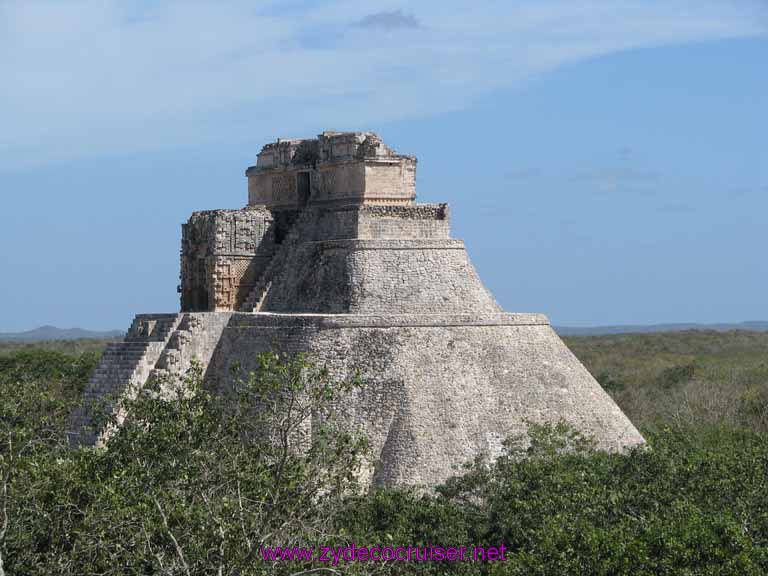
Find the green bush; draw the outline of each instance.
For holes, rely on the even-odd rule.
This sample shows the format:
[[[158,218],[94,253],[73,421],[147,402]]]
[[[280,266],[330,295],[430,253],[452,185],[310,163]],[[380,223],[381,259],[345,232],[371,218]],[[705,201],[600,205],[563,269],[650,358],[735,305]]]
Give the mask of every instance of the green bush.
[[[508,441],[506,453],[493,465],[478,460],[463,476],[453,479],[431,496],[415,497],[378,493],[364,502],[366,521],[356,527],[362,539],[373,525],[377,536],[390,533],[407,542],[409,537],[451,544],[463,536],[470,545],[507,546],[506,561],[477,565],[409,566],[409,573],[471,573],[476,574],[553,575],[764,574],[768,572],[768,500],[765,493],[768,465],[768,441],[760,435],[739,429],[666,429],[649,436],[649,447],[619,455],[595,450],[588,441],[562,424],[532,428],[529,441]],[[382,502],[397,502],[397,514],[381,513]],[[438,527],[425,536],[424,526]]]
[[[0,535],[0,564],[13,574],[281,574],[301,570],[302,563],[269,564],[260,560],[261,546],[305,546],[332,532],[331,520],[346,498],[356,493],[355,475],[366,444],[361,437],[338,427],[336,405],[357,383],[332,383],[326,371],[312,366],[303,357],[283,358],[267,353],[259,357],[259,369],[237,379],[233,387],[224,394],[211,394],[202,387],[201,371],[193,370],[183,382],[163,381],[150,382],[136,399],[124,399],[114,417],[106,448],[67,449],[62,437],[48,436],[44,443],[36,433],[17,429],[15,439],[0,458],[3,507],[9,529]]]
[[[532,427],[527,437],[508,439],[503,456],[493,463],[480,459],[468,465],[462,474],[433,491],[385,488],[359,493],[353,477],[366,446],[362,439],[336,425],[337,408],[357,382],[333,386],[326,372],[303,359],[262,356],[259,371],[239,377],[236,386],[224,396],[210,394],[201,385],[199,372],[193,372],[183,388],[171,382],[155,382],[143,394],[122,404],[127,418],[111,435],[107,449],[68,450],[62,437],[66,418],[96,362],[99,353],[62,354],[48,350],[18,350],[0,358],[0,574],[292,574],[331,568],[315,562],[264,563],[258,556],[259,544],[311,546],[506,546],[505,562],[431,562],[347,563],[332,568],[343,574],[678,575],[755,575],[768,573],[768,438],[765,434],[766,376],[762,336],[689,334],[678,340],[662,337],[591,342],[590,362],[606,372],[600,382],[626,407],[648,415],[644,429],[649,447],[620,454],[597,451],[590,441],[562,423]],[[720,392],[727,409],[710,420],[701,419],[694,405],[688,425],[672,425],[667,410],[679,411],[704,390]],[[631,404],[637,397],[654,404]],[[311,440],[304,434],[313,425]]]

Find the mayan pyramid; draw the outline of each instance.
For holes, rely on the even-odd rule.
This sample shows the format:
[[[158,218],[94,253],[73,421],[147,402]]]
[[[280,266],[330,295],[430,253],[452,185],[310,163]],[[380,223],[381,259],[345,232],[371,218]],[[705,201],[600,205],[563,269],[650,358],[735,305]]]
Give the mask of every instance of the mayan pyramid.
[[[246,369],[254,365],[256,353],[273,349],[310,353],[342,380],[360,369],[365,384],[349,401],[349,418],[368,435],[372,455],[367,475],[374,484],[437,484],[453,474],[459,465],[481,453],[497,455],[506,436],[524,433],[527,423],[564,420],[594,437],[601,449],[621,450],[644,442],[642,436],[551,328],[544,314],[505,313],[479,279],[461,240],[450,238],[448,206],[415,203],[416,157],[397,154],[371,132],[324,132],[314,139],[280,139],[263,147],[254,166],[247,169],[248,204],[244,209],[195,212],[182,228],[181,267],[181,313],[136,315],[124,341],[110,345],[87,388],[83,407],[74,414],[73,437],[78,443],[95,443],[99,432],[90,427],[89,402],[98,396],[140,389],[152,374],[183,374],[195,358],[204,365],[206,381],[218,387],[227,381],[234,361]]]

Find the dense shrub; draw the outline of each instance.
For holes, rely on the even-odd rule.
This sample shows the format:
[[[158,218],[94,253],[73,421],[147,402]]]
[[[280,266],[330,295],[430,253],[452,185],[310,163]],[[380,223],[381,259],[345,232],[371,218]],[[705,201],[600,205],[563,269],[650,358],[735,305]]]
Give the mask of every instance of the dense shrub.
[[[261,546],[299,546],[332,532],[332,519],[346,497],[355,493],[357,462],[365,447],[364,440],[336,426],[338,399],[356,384],[332,383],[326,371],[311,366],[301,357],[282,359],[267,353],[259,358],[259,369],[238,379],[226,394],[211,394],[202,387],[200,370],[192,371],[184,382],[158,381],[150,383],[137,398],[123,400],[119,413],[128,416],[117,426],[117,413],[105,448],[67,449],[62,437],[49,433],[42,442],[37,434],[18,425],[8,436],[14,439],[0,455],[1,514],[0,563],[12,574],[284,574],[300,569],[303,563],[272,564],[261,561]]]
[[[427,541],[444,546],[468,545],[507,546],[506,561],[485,564],[401,565],[391,567],[396,573],[439,573],[549,575],[768,574],[768,440],[757,434],[736,429],[664,429],[649,436],[650,447],[623,454],[611,454],[594,450],[582,437],[561,426],[533,427],[530,447],[509,441],[506,454],[494,464],[475,462],[462,477],[453,479],[432,496],[388,490],[378,492],[361,501],[349,527],[362,542],[395,540],[400,546]]]
[[[361,439],[335,426],[335,406],[353,383],[338,389],[323,371],[302,360],[263,356],[259,371],[243,376],[227,398],[207,393],[194,371],[183,388],[160,382],[124,406],[129,416],[110,438],[107,450],[69,450],[61,439],[66,416],[98,358],[96,353],[65,355],[50,351],[20,350],[0,358],[0,574],[256,574],[339,573],[350,574],[673,575],[768,574],[768,437],[760,432],[765,413],[765,361],[756,357],[762,340],[738,336],[738,346],[716,346],[720,336],[684,336],[702,340],[705,355],[676,340],[646,338],[657,355],[645,372],[631,371],[635,356],[613,356],[595,344],[593,366],[603,366],[602,384],[621,400],[642,391],[644,402],[656,401],[644,428],[649,447],[618,455],[596,451],[588,440],[561,423],[531,427],[529,437],[508,439],[503,457],[492,463],[480,459],[436,491],[379,489],[360,494],[351,476],[365,447]],[[260,545],[351,546],[506,546],[504,562],[411,562],[322,564],[308,561],[263,562]],[[315,413],[324,415],[311,443],[300,450],[288,449],[301,436]],[[621,338],[619,344],[647,358],[631,339]],[[683,414],[686,399],[689,417],[672,419],[669,404],[677,403],[674,414]]]

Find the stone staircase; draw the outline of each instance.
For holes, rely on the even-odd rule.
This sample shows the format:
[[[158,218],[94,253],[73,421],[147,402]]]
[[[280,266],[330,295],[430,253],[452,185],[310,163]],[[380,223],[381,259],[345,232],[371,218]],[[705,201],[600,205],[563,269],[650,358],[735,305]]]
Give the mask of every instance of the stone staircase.
[[[251,313],[260,312],[272,285],[280,276],[284,268],[285,261],[293,246],[300,240],[302,224],[310,220],[310,214],[306,210],[300,213],[278,249],[274,253],[269,263],[257,281],[255,285],[240,307],[238,311]]]
[[[272,271],[271,268],[272,262],[276,261],[274,256],[262,275],[259,280],[238,310],[244,312],[259,312],[261,309],[268,293],[272,283],[271,276]],[[270,279],[266,281],[268,271],[270,274]]]
[[[126,416],[120,409],[120,399],[133,396],[152,379],[161,379],[160,394],[169,391],[168,385],[181,383],[183,377],[197,360],[204,367],[210,362],[223,331],[229,323],[232,312],[203,312],[168,315],[147,315],[137,316],[123,341],[109,344],[104,351],[100,364],[94,372],[84,393],[82,405],[72,414],[69,429],[70,444],[74,446],[101,444],[110,433],[109,429],[96,429],[95,417],[97,413],[116,414],[118,423]]]
[[[75,445],[97,443],[99,432],[93,429],[93,422],[97,411],[103,410],[107,413],[112,412],[119,397],[139,389],[144,385],[181,318],[179,314],[170,315],[141,315],[136,317],[123,341],[109,343],[103,352],[100,363],[92,375],[83,395],[82,405],[73,414],[70,424],[70,442]],[[103,403],[96,407],[96,401]]]
[[[163,346],[163,342],[138,342],[125,341],[108,344],[102,355],[102,361],[92,375],[91,382],[92,388],[100,392],[110,393],[119,383],[128,381],[132,376],[145,372],[152,362],[153,356],[156,361]]]
[[[204,367],[208,364],[220,339],[221,334],[228,324],[231,317],[232,312],[216,312],[214,313],[184,313],[175,329],[168,340],[149,375],[149,378],[162,380],[170,378],[177,384],[190,369],[196,360]]]

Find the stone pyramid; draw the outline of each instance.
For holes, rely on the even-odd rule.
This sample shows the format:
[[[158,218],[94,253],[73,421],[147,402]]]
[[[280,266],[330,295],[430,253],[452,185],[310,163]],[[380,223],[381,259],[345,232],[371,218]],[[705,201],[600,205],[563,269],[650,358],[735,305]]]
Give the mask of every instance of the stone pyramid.
[[[195,358],[205,366],[205,380],[217,387],[226,383],[234,361],[246,369],[253,366],[256,353],[272,349],[309,352],[341,380],[359,370],[366,384],[349,399],[349,419],[369,436],[372,456],[366,475],[373,484],[433,485],[447,479],[461,464],[481,453],[497,455],[505,437],[526,432],[527,423],[564,420],[594,437],[601,449],[622,450],[644,442],[642,436],[551,328],[544,314],[505,313],[477,276],[461,240],[449,238],[449,210],[445,204],[415,204],[416,157],[398,155],[371,132],[324,132],[314,139],[281,140],[264,146],[255,165],[247,169],[249,205],[242,209],[196,212],[182,228],[181,313],[137,315],[124,341],[109,347],[87,390],[84,406],[73,417],[74,442],[96,442],[98,431],[90,429],[89,401],[105,393],[123,393],[140,388],[151,374],[183,374]]]

